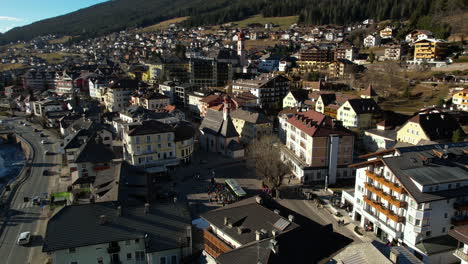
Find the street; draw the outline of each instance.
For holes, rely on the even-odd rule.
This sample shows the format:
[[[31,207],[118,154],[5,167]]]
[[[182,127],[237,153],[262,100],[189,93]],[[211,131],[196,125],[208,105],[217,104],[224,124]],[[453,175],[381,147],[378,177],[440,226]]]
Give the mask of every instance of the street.
[[[1,222],[4,231],[0,235],[0,256],[2,256],[2,263],[16,263],[20,264],[29,263],[37,263],[41,261],[36,257],[41,252],[43,237],[47,220],[46,209],[44,206],[33,205],[32,199],[35,195],[42,197],[44,193],[49,193],[49,185],[54,177],[52,176],[43,176],[43,170],[50,170],[56,163],[57,155],[45,155],[44,150],[50,150],[55,153],[57,149],[57,140],[52,139],[49,133],[44,130],[42,133],[49,135],[47,139],[53,143],[42,145],[41,142],[40,132],[33,132],[34,127],[30,126],[23,126],[18,124],[19,120],[9,124],[14,126],[15,131],[30,143],[35,153],[34,158],[32,162],[31,175],[18,189],[13,198],[6,216]],[[25,246],[20,246],[16,244],[19,233],[30,231],[32,236],[31,243]],[[30,197],[29,201],[25,202],[22,197]],[[34,261],[30,260],[34,257]]]

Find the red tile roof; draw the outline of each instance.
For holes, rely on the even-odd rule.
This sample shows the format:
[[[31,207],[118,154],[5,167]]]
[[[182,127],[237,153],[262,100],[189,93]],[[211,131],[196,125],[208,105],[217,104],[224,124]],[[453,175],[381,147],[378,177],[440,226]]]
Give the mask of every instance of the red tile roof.
[[[291,125],[312,137],[323,137],[328,136],[332,134],[345,135],[352,135],[352,133],[343,127],[337,125],[333,121],[331,117],[325,115],[315,111],[311,110],[304,112],[300,112],[289,118],[288,121]]]

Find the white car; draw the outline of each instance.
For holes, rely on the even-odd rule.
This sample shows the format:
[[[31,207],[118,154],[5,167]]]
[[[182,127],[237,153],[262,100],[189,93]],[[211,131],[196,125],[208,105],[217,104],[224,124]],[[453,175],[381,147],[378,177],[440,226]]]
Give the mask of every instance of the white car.
[[[41,144],[48,144],[49,142],[45,140],[43,140],[42,139]]]
[[[17,242],[18,245],[26,245],[30,243],[31,238],[31,234],[28,230],[27,232],[24,232],[19,235]]]

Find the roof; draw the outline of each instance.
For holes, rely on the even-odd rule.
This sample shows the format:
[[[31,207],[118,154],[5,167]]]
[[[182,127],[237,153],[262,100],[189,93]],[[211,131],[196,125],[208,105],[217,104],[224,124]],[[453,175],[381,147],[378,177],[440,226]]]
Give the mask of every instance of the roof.
[[[139,85],[139,81],[138,80],[128,79],[119,79],[119,80],[111,82],[109,85],[109,88],[114,89],[122,88],[127,89],[137,89]]]
[[[375,99],[368,98],[366,99],[351,99],[347,101],[356,113],[357,114],[375,113],[381,110],[380,109],[380,108],[374,100]]]
[[[160,133],[172,132],[174,131],[173,127],[169,125],[156,120],[145,120],[147,121],[143,121],[140,125],[132,126],[128,132],[128,135],[131,136],[148,135]]]
[[[109,162],[116,157],[115,156],[112,150],[104,144],[96,142],[95,140],[91,139],[86,142],[78,151],[79,153],[75,161],[77,163],[83,163],[87,162],[96,163],[104,163]]]
[[[408,120],[407,123],[410,122],[419,124],[429,139],[430,140],[451,139],[455,131],[461,129],[460,125],[452,115],[447,113],[432,112],[430,113],[420,113],[415,115]]]
[[[191,218],[188,209],[180,203],[160,203],[151,205],[149,209],[149,213],[145,215],[145,210],[144,206],[122,207],[122,215],[118,214],[117,204],[109,202],[66,206],[51,218],[48,222],[43,247],[43,252],[51,252],[63,249],[74,248],[107,243],[111,242],[135,239],[141,239],[143,244],[144,236],[147,235],[147,244],[146,248],[147,252],[154,252],[178,248],[181,246],[181,240],[186,247],[187,235],[187,228],[189,228],[191,223]],[[100,224],[101,216],[105,216],[107,220],[105,224]]]
[[[392,264],[392,262],[384,255],[370,242],[363,243],[358,243],[350,245],[333,257],[334,263],[353,264]]]
[[[175,141],[181,141],[193,138],[195,134],[195,130],[191,124],[187,122],[179,122],[174,126],[175,132]]]
[[[456,239],[464,244],[468,244],[468,225],[463,225],[465,226],[460,226],[456,227],[453,229],[449,230],[449,235]]]
[[[253,124],[260,124],[271,123],[272,121],[268,119],[268,117],[262,113],[253,111],[254,110],[235,109],[237,110],[232,111],[231,113],[231,117],[235,119],[240,119]]]
[[[366,90],[365,89],[362,93],[362,95],[372,97],[378,96],[377,95],[373,88],[372,84],[369,84],[369,85]]]
[[[305,112],[299,112],[288,118],[288,122],[296,128],[300,130],[308,135],[312,137],[319,137],[328,136],[333,134],[347,136],[353,134],[343,127],[335,124],[331,117],[325,115],[320,113],[313,110],[310,110]]]
[[[294,98],[299,102],[304,102],[308,97],[308,95],[309,91],[301,89],[297,89],[299,90],[292,90],[290,91]]]
[[[423,240],[420,242],[416,244],[416,247],[423,252],[428,255],[431,255],[449,251],[453,251],[457,246],[457,240],[452,237],[449,235],[442,235],[444,236],[440,236],[427,239]]]
[[[230,116],[228,116],[227,120],[223,120],[223,112],[213,111],[215,110],[207,109],[206,115],[201,124],[199,129],[204,132],[215,135],[220,135],[226,137],[236,137],[240,135],[237,132]]]

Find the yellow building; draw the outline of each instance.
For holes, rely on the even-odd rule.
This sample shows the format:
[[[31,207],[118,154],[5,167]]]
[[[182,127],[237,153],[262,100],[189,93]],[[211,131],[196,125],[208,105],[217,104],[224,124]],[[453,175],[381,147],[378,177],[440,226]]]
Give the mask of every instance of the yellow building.
[[[252,112],[242,109],[238,109],[231,112],[231,118],[235,128],[240,137],[240,141],[243,143],[248,143],[255,139],[257,139],[264,135],[269,135],[273,133],[273,125],[271,120],[267,118],[264,114],[256,112]]]
[[[194,135],[194,131],[189,124],[181,123],[173,126],[154,120],[148,120],[136,125],[128,125],[124,128],[122,141],[123,145],[124,159],[133,165],[147,168],[149,172],[162,172],[167,170],[167,167],[177,165],[181,162],[190,162],[193,151]]]
[[[188,82],[189,78],[189,71],[190,65],[189,61],[177,59],[173,60],[166,59],[163,61],[145,64],[148,68],[148,83],[152,85],[157,83],[162,80],[172,80],[176,79],[182,82]]]
[[[454,117],[447,113],[433,112],[429,112],[427,113],[418,113],[407,121],[397,132],[397,141],[404,142],[411,144],[416,145],[426,142],[440,142],[451,141],[454,132],[462,128],[461,127]]]
[[[452,98],[452,102],[456,107],[458,110],[467,111],[468,111],[468,89],[463,89],[463,90],[453,93]]]
[[[445,58],[447,49],[447,44],[446,42],[442,40],[430,39],[425,39],[415,42],[414,47],[414,59],[417,60],[441,60]]]

